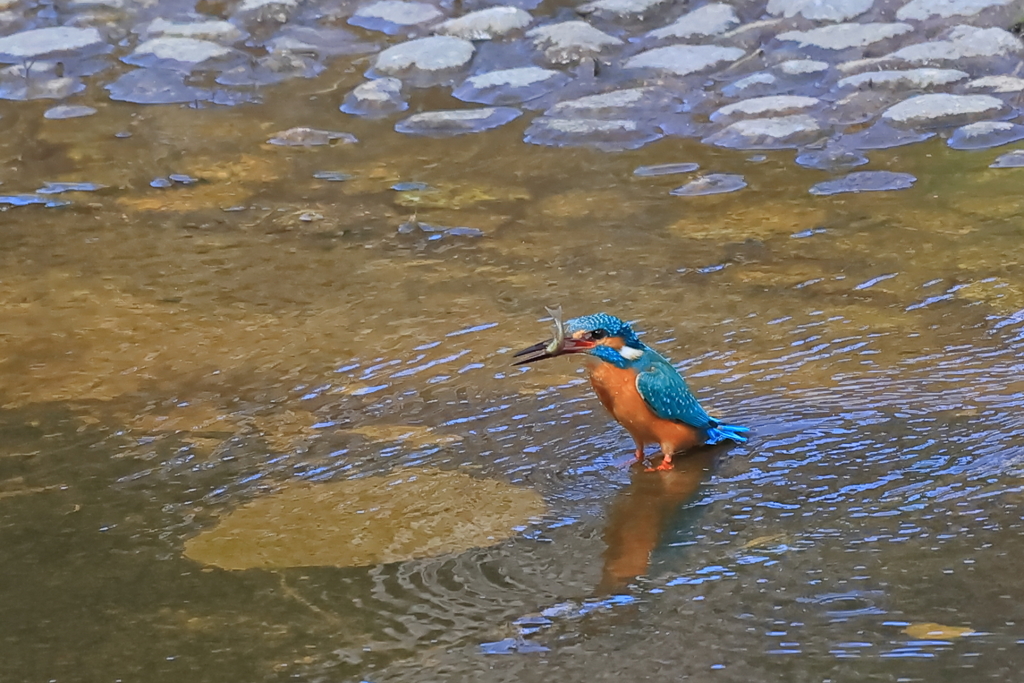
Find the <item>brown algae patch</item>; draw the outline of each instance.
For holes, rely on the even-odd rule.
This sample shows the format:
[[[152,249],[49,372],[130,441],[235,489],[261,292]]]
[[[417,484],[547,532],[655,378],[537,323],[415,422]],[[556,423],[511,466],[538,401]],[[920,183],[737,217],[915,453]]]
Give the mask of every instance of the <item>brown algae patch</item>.
[[[547,511],[542,497],[534,491],[493,480],[475,478],[457,471],[420,469],[324,484],[294,484],[251,502],[225,515],[216,526],[186,541],[183,555],[198,562],[230,570],[311,566],[365,566],[463,552],[469,549],[494,545],[514,535],[519,527]]]

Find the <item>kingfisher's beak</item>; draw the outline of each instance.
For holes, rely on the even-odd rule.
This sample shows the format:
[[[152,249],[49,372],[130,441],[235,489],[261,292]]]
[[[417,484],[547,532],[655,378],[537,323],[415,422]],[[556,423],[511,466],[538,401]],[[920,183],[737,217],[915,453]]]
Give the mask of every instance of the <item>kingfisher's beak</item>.
[[[584,352],[596,346],[594,342],[566,337],[563,342],[561,346],[553,351],[549,349],[553,340],[538,343],[515,353],[513,357],[517,358],[527,356],[513,364],[513,367],[545,359],[567,354]]]

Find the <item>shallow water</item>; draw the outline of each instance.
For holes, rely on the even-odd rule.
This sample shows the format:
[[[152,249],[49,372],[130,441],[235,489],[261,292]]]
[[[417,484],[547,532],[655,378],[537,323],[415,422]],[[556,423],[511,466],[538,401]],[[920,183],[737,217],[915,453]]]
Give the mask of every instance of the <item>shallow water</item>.
[[[357,60],[333,63],[319,78],[266,89],[264,104],[230,108],[140,107],[87,96],[95,116],[47,121],[46,103],[0,102],[3,195],[31,195],[48,183],[94,183],[101,189],[41,196],[68,206],[3,205],[0,351],[0,600],[0,680],[321,681],[718,679],[727,681],[786,680],[1010,680],[1024,634],[1016,576],[1021,536],[1024,308],[1019,170],[987,168],[1003,150],[954,152],[939,138],[910,148],[868,152],[867,170],[894,170],[918,177],[910,190],[819,197],[807,190],[837,176],[795,165],[793,151],[767,152],[761,159],[672,137],[620,154],[521,144],[527,122],[449,140],[401,137],[388,121],[354,120],[336,109],[366,67]],[[374,566],[220,570],[183,557],[185,544],[239,506],[298,482],[332,482],[420,467],[456,470],[541,494],[548,511],[494,546]],[[513,370],[510,353],[547,335],[544,307],[559,304],[569,316],[603,310],[634,320],[649,344],[681,364],[700,399],[716,414],[754,429],[750,444],[684,458],[670,474],[626,470],[632,442],[591,397],[578,363],[568,358]],[[353,133],[361,142],[302,148],[267,145],[275,133],[299,126]],[[703,173],[740,173],[749,186],[730,194],[678,198],[669,192]],[[638,177],[636,167],[697,162],[693,176]],[[410,111],[445,105],[434,93],[419,93]],[[412,214],[431,230],[398,232]],[[150,187],[173,174],[199,181]]]

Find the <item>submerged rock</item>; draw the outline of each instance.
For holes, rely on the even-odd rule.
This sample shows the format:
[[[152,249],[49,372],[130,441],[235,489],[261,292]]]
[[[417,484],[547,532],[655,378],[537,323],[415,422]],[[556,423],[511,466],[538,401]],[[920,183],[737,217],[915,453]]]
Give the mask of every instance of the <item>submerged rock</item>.
[[[96,108],[82,105],[58,105],[47,110],[44,114],[44,118],[48,119],[57,120],[84,117],[89,116],[97,112]]]
[[[494,545],[516,534],[518,529],[547,510],[542,499],[535,491],[492,480],[475,478],[461,472],[424,469],[401,469],[384,476],[358,478],[323,484],[294,483],[240,507],[221,517],[216,526],[186,541],[183,554],[191,560],[229,570],[315,566],[349,567],[374,565],[464,552],[473,548]]]
[[[158,69],[135,69],[126,73],[105,87],[108,91],[112,100],[132,102],[142,104],[165,104],[207,101],[212,97],[212,91],[185,84],[186,74],[176,70]]]
[[[0,37],[0,63],[19,63],[32,60],[54,59],[73,55],[80,56],[93,55],[111,51],[112,47],[108,45],[97,29],[61,26],[33,29]]]
[[[821,101],[817,98],[800,96],[778,95],[748,99],[724,106],[711,114],[710,119],[715,122],[745,118],[774,117],[804,112],[820,105]]]
[[[383,74],[402,78],[418,86],[436,85],[450,81],[454,75],[469,64],[475,51],[472,43],[466,40],[449,36],[432,36],[398,44],[379,53],[373,70]]]
[[[541,116],[534,119],[526,130],[524,138],[528,143],[549,146],[589,146],[605,151],[619,151],[639,148],[664,136],[662,130],[652,123],[626,119],[568,118]]]
[[[954,149],[963,150],[982,149],[995,147],[1024,139],[1024,126],[1008,122],[994,121],[984,121],[965,125],[955,130],[947,142],[948,146]]]
[[[398,122],[394,127],[397,132],[408,134],[435,137],[447,137],[484,131],[504,125],[519,117],[523,113],[518,109],[506,107],[437,111],[419,113]]]
[[[985,91],[1002,94],[1011,93],[1024,92],[1024,78],[1005,75],[995,75],[979,78],[968,82],[965,87],[969,90],[981,91]]]
[[[689,173],[700,169],[699,164],[691,162],[685,162],[681,163],[673,163],[639,167],[634,170],[634,175],[640,177],[654,177],[678,174]]]
[[[830,51],[841,51],[856,48],[865,48],[913,32],[913,26],[905,23],[843,23],[801,31],[789,31],[778,35],[778,39],[783,42],[794,42],[801,48],[813,47]]]
[[[702,72],[733,62],[743,57],[745,53],[742,49],[707,45],[673,45],[645,51],[632,57],[623,66],[628,69],[648,69],[667,72],[679,76],[685,76]]]
[[[507,105],[530,101],[554,91],[566,85],[571,79],[562,72],[536,67],[524,67],[488,72],[469,78],[452,91],[453,96],[463,101],[494,105]]]
[[[85,89],[85,85],[80,79],[64,76],[58,76],[58,71],[51,62],[34,65],[18,65],[0,69],[0,99],[21,101],[43,99],[64,99]]]
[[[832,171],[858,167],[869,162],[868,158],[856,150],[850,149],[842,144],[829,144],[822,149],[803,152],[797,156],[795,160],[797,164],[803,167],[819,170]]]
[[[998,157],[989,167],[992,168],[1024,168],[1024,150],[1014,150]]]
[[[934,18],[946,19],[954,17],[969,17],[974,16],[988,9],[1003,7],[1011,4],[1014,0],[911,0],[896,11],[896,18],[902,21],[911,20],[924,21]]]
[[[671,191],[670,194],[674,196],[684,196],[689,197],[729,193],[748,187],[743,175],[729,174],[710,174],[701,177]]]
[[[917,68],[919,69],[871,71],[850,76],[840,79],[836,85],[841,88],[904,90],[917,90],[930,89],[958,83],[969,78],[969,73],[953,69]]]
[[[135,29],[145,40],[166,36],[209,40],[224,43],[234,43],[248,36],[246,32],[230,22],[221,20],[177,21],[172,21],[162,18],[157,18],[142,27]]]
[[[912,144],[923,141],[935,136],[935,132],[922,132],[896,129],[883,122],[879,122],[865,130],[844,136],[843,143],[853,149],[865,150],[886,149]]]
[[[623,41],[599,30],[584,21],[568,21],[534,28],[525,35],[532,40],[537,49],[542,50],[549,63],[564,64],[580,60],[585,57],[597,55],[609,48],[623,45]]]
[[[808,115],[793,115],[781,117],[748,119],[735,122],[724,129],[702,140],[703,143],[727,148],[749,150],[794,148],[802,146],[820,138],[825,130],[820,122]]]
[[[578,7],[578,11],[583,14],[597,14],[608,18],[641,15],[648,13],[671,0],[593,0]]]
[[[828,71],[830,65],[826,62],[817,60],[803,59],[792,59],[780,63],[774,68],[781,74],[787,76],[808,76],[822,74]]]
[[[677,96],[671,92],[653,87],[642,87],[617,90],[560,102],[544,113],[548,116],[566,117],[577,116],[581,117],[600,116],[618,117],[629,114],[643,117],[656,116],[656,112],[673,112],[680,106]]]
[[[670,39],[690,40],[707,38],[720,35],[740,24],[739,19],[733,7],[722,3],[711,3],[686,14],[667,26],[649,32],[646,37],[657,40]]]
[[[883,121],[899,127],[930,127],[960,124],[999,114],[1008,108],[1000,99],[987,95],[959,95],[934,93],[912,97],[886,110],[882,115]]]
[[[813,21],[845,22],[867,12],[874,5],[874,0],[769,0],[766,11],[771,15],[789,18],[800,16]]]
[[[514,7],[502,6],[485,9],[470,13],[458,18],[447,20],[439,26],[438,32],[446,35],[450,35],[469,40],[491,40],[528,27],[533,21],[532,16],[524,10]]]
[[[391,114],[407,110],[409,105],[402,97],[402,82],[395,78],[385,77],[361,84],[348,93],[345,98],[340,110],[345,113],[372,118],[385,117]]]
[[[275,84],[295,77],[312,78],[322,72],[325,66],[313,56],[286,52],[276,52],[223,71],[217,76],[216,82],[222,85],[255,86]]]
[[[885,171],[861,171],[851,173],[839,179],[819,183],[813,186],[809,191],[811,195],[826,196],[843,193],[853,193],[898,190],[910,188],[916,181],[916,177],[910,174]]]
[[[336,143],[351,144],[358,142],[357,138],[349,133],[322,130],[305,127],[297,127],[276,133],[273,137],[267,140],[268,144],[279,146],[302,146],[302,147],[327,145]]]
[[[429,25],[443,18],[443,13],[432,4],[403,0],[379,0],[357,10],[348,20],[348,24],[371,30],[379,31],[388,34],[395,34],[409,27]]]

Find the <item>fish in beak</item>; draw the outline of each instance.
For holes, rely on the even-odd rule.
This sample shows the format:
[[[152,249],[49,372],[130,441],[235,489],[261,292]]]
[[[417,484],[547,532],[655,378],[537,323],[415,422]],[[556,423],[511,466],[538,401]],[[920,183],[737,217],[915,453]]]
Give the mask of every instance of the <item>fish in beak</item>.
[[[597,345],[592,341],[567,337],[562,319],[562,312],[560,306],[555,309],[545,308],[551,317],[553,325],[553,335],[552,339],[534,345],[516,352],[513,357],[523,359],[513,363],[513,366],[523,365],[544,359],[566,354],[584,352]]]

